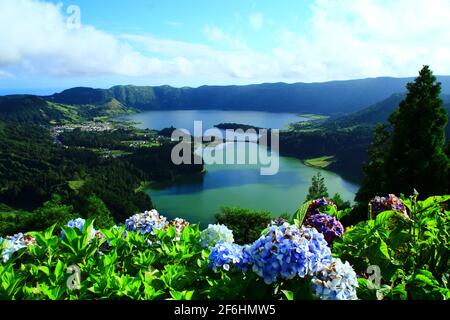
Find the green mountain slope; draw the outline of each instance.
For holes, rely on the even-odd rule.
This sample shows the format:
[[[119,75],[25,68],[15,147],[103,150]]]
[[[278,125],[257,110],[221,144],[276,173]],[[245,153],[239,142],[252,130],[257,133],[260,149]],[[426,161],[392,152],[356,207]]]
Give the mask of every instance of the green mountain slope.
[[[0,120],[23,124],[34,124],[43,125],[64,123],[71,122],[78,122],[84,120],[90,120],[97,117],[114,116],[135,112],[135,110],[126,106],[117,100],[113,98],[97,104],[86,104],[74,105],[51,102],[47,101],[40,97],[29,95],[14,95],[8,96],[0,97]]]
[[[114,98],[126,106],[143,110],[215,109],[224,110],[251,110],[277,112],[311,113],[322,114],[344,114],[358,111],[367,106],[372,105],[387,98],[393,94],[405,92],[405,84],[413,79],[410,78],[375,78],[369,79],[342,81],[335,81],[323,83],[297,83],[293,84],[279,83],[239,86],[203,86],[196,88],[176,88],[168,86],[150,87],[140,86],[116,86],[109,89],[73,88],[45,98],[49,101],[66,104],[103,104]],[[450,77],[439,77],[443,84],[444,93],[450,94]]]
[[[349,128],[357,126],[373,126],[379,123],[383,123],[387,122],[389,117],[398,107],[400,103],[406,96],[402,94],[396,94],[380,102],[369,107],[354,113],[334,119],[330,119],[323,124],[324,126],[334,128]],[[450,95],[442,95],[442,99],[448,112],[449,122],[446,129],[447,134],[447,138],[450,138]]]
[[[0,118],[1,120],[19,123],[38,124],[47,124],[53,121],[62,121],[67,118],[67,114],[63,110],[54,107],[42,98],[29,95],[16,95],[10,96],[0,97]]]

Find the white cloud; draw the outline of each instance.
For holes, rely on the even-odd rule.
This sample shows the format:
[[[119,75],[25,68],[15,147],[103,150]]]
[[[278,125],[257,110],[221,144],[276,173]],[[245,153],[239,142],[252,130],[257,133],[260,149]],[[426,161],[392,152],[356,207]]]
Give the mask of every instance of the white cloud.
[[[5,78],[10,78],[14,76],[9,72],[6,72],[6,71],[0,69],[0,79]]]
[[[210,79],[241,82],[286,81],[319,81],[377,76],[412,76],[424,64],[430,64],[436,74],[450,74],[450,0],[316,0],[311,7],[311,15],[304,30],[280,29],[266,34],[266,42],[273,41],[272,49],[264,52],[252,49],[243,39],[216,26],[205,26],[202,31],[207,44],[160,38],[151,35],[113,34],[85,25],[78,30],[71,30],[66,27],[65,16],[58,6],[43,1],[29,0],[0,0],[0,77],[27,74],[42,76],[67,77],[123,76],[130,77],[175,78],[189,84],[192,78],[207,84]],[[250,25],[257,31],[264,26],[265,17],[256,12],[250,16]]]
[[[308,80],[318,80],[352,78],[387,75],[396,76],[408,76],[415,75],[422,64],[430,64],[437,74],[450,74],[450,66],[446,54],[450,48],[450,2],[445,0],[399,0],[395,1],[381,0],[338,0],[332,1],[316,0],[312,8],[312,16],[308,24],[307,33],[302,34],[284,30],[278,35],[282,43],[273,51],[280,61],[287,61],[291,71],[297,70]]]
[[[251,26],[254,30],[258,31],[263,27],[264,23],[264,15],[260,13],[252,13],[249,18],[249,21]]]
[[[164,60],[152,57],[147,57],[131,47],[126,41],[122,41],[115,36],[87,25],[82,25],[80,29],[67,29],[65,17],[58,6],[40,1],[20,0],[0,0],[0,42],[2,46],[0,53],[0,66],[21,65],[26,71],[38,74],[50,74],[58,76],[93,76],[107,74],[129,76],[164,75],[172,73],[183,72],[184,66],[179,65],[180,59],[168,59]]]
[[[214,43],[226,46],[234,50],[248,50],[247,45],[241,40],[224,32],[223,30],[217,27],[205,26],[203,29],[203,33],[207,39]]]

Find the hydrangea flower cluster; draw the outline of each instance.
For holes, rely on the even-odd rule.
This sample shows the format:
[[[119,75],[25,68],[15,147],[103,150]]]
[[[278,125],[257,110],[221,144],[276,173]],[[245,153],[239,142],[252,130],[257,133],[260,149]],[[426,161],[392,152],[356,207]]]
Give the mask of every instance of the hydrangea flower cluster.
[[[212,248],[209,265],[216,271],[221,268],[227,271],[233,266],[245,272],[252,266],[252,271],[263,278],[266,284],[272,284],[280,278],[288,280],[297,276],[301,278],[312,277],[311,285],[315,296],[321,299],[334,300],[352,300],[356,299],[357,276],[353,269],[347,261],[344,265],[340,259],[332,258],[331,253],[323,234],[319,233],[316,229],[303,226],[299,229],[287,222],[280,226],[273,224],[269,227],[267,234],[261,237],[250,245],[240,246],[236,244],[224,242],[219,242]]]
[[[35,245],[36,241],[32,236],[21,233],[19,233],[13,236],[9,236],[5,239],[0,240],[0,244],[2,244],[5,246],[3,251],[2,254],[3,262],[5,263],[10,259],[13,254],[23,248],[25,248],[31,245]]]
[[[408,217],[407,209],[401,200],[393,194],[389,194],[389,197],[376,197],[370,201],[371,212],[372,218],[375,218],[379,213],[390,210],[397,211],[403,214],[407,219]]]
[[[134,215],[125,221],[126,230],[131,231],[139,231],[143,234],[150,234],[154,235],[156,230],[162,230],[166,228],[168,224],[168,222],[166,218],[158,213],[155,209],[150,211],[147,211]]]
[[[347,262],[343,263],[340,259],[332,258],[329,262],[324,264],[322,270],[312,279],[311,283],[313,292],[316,297],[322,300],[357,300],[356,289],[358,286],[357,276],[351,265]]]
[[[336,238],[342,237],[344,230],[343,226],[336,218],[326,214],[316,214],[307,218],[305,222],[306,226],[315,228],[319,232],[323,234],[326,241],[327,241],[330,246]]]
[[[323,207],[331,206],[335,207],[336,211],[337,211],[336,205],[331,201],[330,201],[325,198],[320,198],[322,199],[317,199],[312,201],[309,206],[306,214],[306,218],[307,218],[313,215],[322,213],[321,209],[325,208]]]
[[[209,266],[213,268],[214,271],[217,271],[217,268],[221,267],[227,271],[230,269],[230,264],[234,265],[238,267],[244,261],[243,254],[243,248],[237,244],[225,242],[217,243],[213,248],[209,257],[210,261]]]
[[[79,230],[81,232],[86,222],[86,220],[82,218],[76,218],[78,219],[70,220],[66,225],[66,227]],[[92,239],[99,234],[98,233],[94,228],[93,229],[92,227],[91,232],[90,239]],[[62,231],[62,237],[64,237],[64,231]]]
[[[174,226],[176,231],[175,240],[175,241],[179,241],[180,239],[181,234],[185,228],[189,226],[190,223],[187,220],[179,218],[176,218],[170,221],[170,225]]]
[[[225,243],[234,243],[233,232],[224,225],[215,224],[215,225],[210,224],[207,229],[202,231],[200,237],[200,245],[205,248],[210,247],[214,247],[216,244],[224,242]]]
[[[270,227],[268,233],[257,240],[253,243],[250,249],[250,253],[253,261],[253,271],[265,280],[264,281],[268,284],[276,282],[278,278],[287,279],[291,279],[298,275],[301,278],[314,275],[321,267],[322,260],[331,258],[331,252],[323,235],[313,228],[297,228],[286,223],[281,226],[274,226]]]

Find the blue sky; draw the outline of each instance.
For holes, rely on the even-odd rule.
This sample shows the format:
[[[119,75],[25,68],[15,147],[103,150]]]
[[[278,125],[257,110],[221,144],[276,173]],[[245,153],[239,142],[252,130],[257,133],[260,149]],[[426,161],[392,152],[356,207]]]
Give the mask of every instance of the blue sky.
[[[275,82],[315,82],[383,76],[414,76],[423,64],[430,64],[437,74],[450,74],[448,59],[450,55],[450,2],[446,0],[258,0],[188,0],[131,0],[127,1],[87,0],[52,1],[38,0],[0,0],[0,85],[0,92],[45,92],[75,86],[107,87],[118,84],[191,86]],[[80,25],[74,24],[77,20],[76,12],[66,10],[74,4],[80,11]]]
[[[127,1],[125,6],[123,1],[99,0],[72,0],[69,4],[76,4],[81,8],[83,23],[93,25],[100,29],[118,33],[135,33],[144,35],[150,34],[165,38],[170,38],[176,40],[201,43],[205,40],[202,31],[206,25],[219,27],[225,32],[241,36],[247,40],[252,47],[263,50],[269,50],[272,46],[273,34],[276,28],[284,28],[301,30],[309,16],[312,1],[290,0],[281,2],[270,0],[266,1],[242,0],[211,0],[207,1],[203,0],[184,1],[176,0],[154,1],[150,0],[135,0]],[[256,30],[251,26],[250,17],[253,13],[262,15],[265,23],[260,30]],[[56,4],[61,1],[51,1]]]

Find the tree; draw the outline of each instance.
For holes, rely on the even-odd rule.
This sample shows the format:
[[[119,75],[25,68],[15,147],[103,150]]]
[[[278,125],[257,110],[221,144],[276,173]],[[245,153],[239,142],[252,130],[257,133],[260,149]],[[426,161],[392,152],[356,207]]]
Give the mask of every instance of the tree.
[[[364,203],[365,208],[367,201],[377,194],[386,192],[386,187],[383,182],[386,181],[385,162],[390,144],[391,134],[387,125],[383,124],[379,124],[375,129],[373,140],[370,148],[368,152],[368,161],[363,167],[364,178],[360,188],[357,193],[355,199],[357,202]]]
[[[95,226],[99,228],[108,228],[114,226],[114,221],[111,213],[103,201],[94,194],[92,194],[87,197],[83,206],[82,211],[83,215],[88,218],[95,218]]]
[[[440,98],[441,86],[428,66],[424,66],[415,81],[407,85],[408,92],[406,98],[400,104],[399,108],[389,118],[389,128],[382,133],[376,134],[373,145],[369,153],[369,162],[365,169],[365,178],[357,197],[357,201],[366,201],[377,194],[395,193],[409,195],[416,188],[422,197],[439,194],[445,194],[448,190],[448,180],[449,160],[445,152],[445,129],[448,120],[446,111]]]
[[[349,201],[345,201],[339,193],[337,193],[329,200],[331,201],[336,205],[339,210],[343,210],[347,209],[351,207],[351,205]]]
[[[325,180],[321,173],[319,171],[317,174],[312,177],[312,180],[311,185],[309,188],[308,194],[306,198],[306,202],[307,201],[318,199],[323,197],[327,197],[329,196],[327,188],[325,184]]]
[[[59,227],[63,225],[72,219],[77,218],[77,216],[74,212],[73,206],[64,204],[61,196],[57,194],[53,194],[50,201],[45,202],[42,207],[36,210],[34,215],[33,220],[29,225],[35,230],[41,230],[46,228],[56,223]]]

